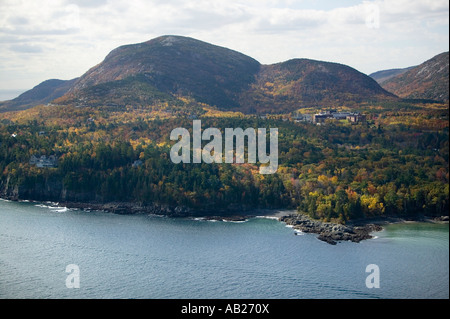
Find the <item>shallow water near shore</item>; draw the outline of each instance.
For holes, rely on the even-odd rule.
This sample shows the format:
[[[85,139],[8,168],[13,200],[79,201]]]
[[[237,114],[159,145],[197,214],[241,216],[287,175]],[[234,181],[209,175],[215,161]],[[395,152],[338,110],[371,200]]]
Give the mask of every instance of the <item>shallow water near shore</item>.
[[[341,242],[334,246],[320,241],[315,234],[296,234],[293,229],[272,218],[251,218],[244,222],[229,222],[182,218],[178,219],[144,215],[117,215],[109,213],[68,209],[48,203],[24,203],[0,201],[0,298],[215,298],[261,298],[274,299],[297,298],[346,299],[369,298],[449,298],[449,224],[413,223],[402,223],[387,225],[371,239],[359,243]],[[375,263],[380,269],[380,288],[367,288],[366,283],[366,266]],[[66,288],[66,280],[70,274],[65,272],[68,264],[78,265],[80,288]]]

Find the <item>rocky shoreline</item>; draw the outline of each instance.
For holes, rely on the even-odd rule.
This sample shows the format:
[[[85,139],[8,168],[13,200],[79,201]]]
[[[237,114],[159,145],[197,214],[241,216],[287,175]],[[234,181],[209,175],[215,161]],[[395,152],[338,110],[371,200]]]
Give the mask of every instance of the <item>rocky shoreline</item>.
[[[96,210],[120,214],[148,214],[172,217],[175,218],[200,218],[204,220],[218,220],[239,222],[258,216],[270,216],[292,227],[296,230],[306,233],[318,234],[318,239],[335,246],[340,241],[349,241],[357,243],[369,239],[373,238],[372,233],[380,231],[384,228],[381,226],[390,223],[412,221],[442,222],[448,223],[450,217],[446,216],[436,217],[432,219],[421,216],[413,216],[410,218],[404,218],[387,217],[375,219],[360,220],[350,222],[345,225],[336,223],[326,222],[315,220],[306,215],[299,213],[294,210],[254,209],[246,207],[228,207],[222,210],[213,209],[209,210],[196,210],[182,206],[174,206],[158,204],[144,205],[138,203],[126,202],[102,203],[76,203],[69,202],[60,204],[69,208],[75,208],[87,210]]]
[[[339,241],[349,241],[358,243],[364,240],[373,238],[372,233],[380,231],[383,229],[382,225],[398,222],[417,221],[447,223],[449,222],[449,216],[442,216],[438,217],[412,216],[408,218],[383,217],[383,218],[352,221],[345,225],[341,224],[321,221],[313,219],[306,215],[299,213],[293,210],[257,209],[246,207],[230,207],[220,210],[216,208],[212,209],[195,210],[184,206],[173,206],[161,204],[146,204],[131,202],[119,202],[101,203],[91,202],[87,203],[79,202],[60,202],[56,205],[74,209],[81,209],[87,211],[102,211],[117,214],[144,214],[164,216],[175,218],[200,218],[204,220],[218,220],[239,222],[244,221],[257,216],[268,216],[276,219],[295,229],[304,233],[318,234],[318,239],[335,246]],[[6,198],[15,201],[18,199]]]
[[[252,214],[242,214],[242,211],[246,211],[248,209],[238,208],[219,210],[196,210],[183,206],[173,206],[162,204],[156,204],[144,205],[139,203],[129,202],[92,203],[68,202],[60,202],[59,205],[69,208],[75,209],[73,208],[89,211],[93,210],[125,215],[132,214],[143,214],[165,216],[176,218],[187,218],[185,217],[201,218],[207,220],[245,221],[245,220],[255,216]]]
[[[360,241],[373,238],[371,234],[373,232],[382,231],[382,226],[372,223],[358,226],[351,226],[333,223],[323,222],[311,219],[305,215],[301,214],[292,214],[290,215],[281,217],[279,220],[291,226],[295,229],[305,233],[311,233],[318,234],[318,239],[333,245],[336,245],[338,241],[345,241],[360,242]]]
[[[344,241],[349,240],[355,242],[372,238],[371,232],[382,230],[381,226],[371,224],[355,227],[323,222],[311,219],[305,215],[299,214],[292,210],[289,211],[264,209],[246,209],[242,207],[234,207],[221,210],[194,210],[190,208],[182,206],[173,206],[161,204],[156,204],[144,205],[139,203],[129,202],[91,203],[75,202],[60,202],[59,205],[69,208],[81,209],[87,211],[102,211],[110,213],[126,215],[131,214],[144,214],[164,216],[175,218],[200,218],[203,220],[219,220],[236,222],[243,221],[256,216],[271,216],[284,223],[291,226],[295,229],[307,233],[314,233],[319,235],[318,239],[334,245],[339,241]]]
[[[393,217],[389,218],[383,218],[367,220],[360,220],[351,222],[346,225],[321,221],[312,219],[305,215],[300,213],[296,213],[280,217],[279,220],[299,231],[306,233],[313,233],[318,235],[318,239],[335,246],[339,241],[350,241],[358,243],[364,240],[373,238],[372,233],[380,231],[384,228],[381,226],[391,223],[413,221],[448,223],[449,221],[449,216],[443,216],[431,218],[428,218],[424,216],[417,216],[409,218],[397,218]]]

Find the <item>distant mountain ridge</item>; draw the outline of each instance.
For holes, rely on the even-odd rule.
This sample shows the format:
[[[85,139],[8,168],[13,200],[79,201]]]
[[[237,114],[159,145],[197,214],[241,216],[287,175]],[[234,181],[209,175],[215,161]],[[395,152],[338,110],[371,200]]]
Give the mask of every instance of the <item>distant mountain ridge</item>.
[[[321,107],[354,106],[361,102],[395,100],[399,98],[382,88],[377,82],[368,76],[346,65],[307,59],[295,59],[271,65],[263,65],[254,59],[236,51],[187,37],[175,36],[162,36],[146,42],[121,46],[110,52],[101,63],[93,67],[79,78],[63,83],[43,99],[36,99],[23,104],[17,103],[13,105],[17,109],[25,109],[39,103],[53,101],[58,104],[70,104],[80,106],[93,106],[110,105],[118,107],[154,105],[164,103],[180,103],[180,97],[188,98],[195,101],[217,107],[222,110],[232,110],[247,113],[271,113],[290,112],[300,108],[317,106]],[[5,105],[0,105],[0,109],[5,109]],[[7,109],[12,110],[10,104]]]
[[[382,83],[390,79],[406,72],[410,70],[416,66],[411,66],[413,67],[401,68],[384,70],[378,71],[371,74],[369,76],[375,80],[381,85],[382,85]]]
[[[449,52],[444,52],[405,72],[397,75],[381,83],[382,87],[402,98],[415,99],[429,99],[439,101],[449,101]]]
[[[16,98],[9,101],[1,102],[0,105],[0,111],[11,111],[22,110],[33,107],[40,104],[46,104],[62,96],[70,89],[77,79],[67,80],[51,79],[45,81],[34,87],[34,88],[23,93]]]

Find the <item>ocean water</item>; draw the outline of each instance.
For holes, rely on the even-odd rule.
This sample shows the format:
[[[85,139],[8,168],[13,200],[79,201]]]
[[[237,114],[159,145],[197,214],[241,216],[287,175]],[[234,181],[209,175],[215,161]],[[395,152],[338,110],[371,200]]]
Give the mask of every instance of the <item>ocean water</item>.
[[[0,298],[122,298],[183,299],[299,299],[421,298],[449,298],[449,224],[411,223],[390,225],[376,234],[376,238],[359,243],[343,242],[333,246],[318,240],[314,234],[298,234],[275,219],[253,218],[241,223],[160,217],[144,215],[118,215],[95,211],[73,210],[47,203],[13,202],[0,200]],[[368,288],[366,281],[373,282],[376,274],[380,288]],[[379,272],[366,272],[367,265],[377,265]],[[65,271],[68,265],[76,265],[78,272]],[[79,283],[79,288],[71,288],[75,282]]]

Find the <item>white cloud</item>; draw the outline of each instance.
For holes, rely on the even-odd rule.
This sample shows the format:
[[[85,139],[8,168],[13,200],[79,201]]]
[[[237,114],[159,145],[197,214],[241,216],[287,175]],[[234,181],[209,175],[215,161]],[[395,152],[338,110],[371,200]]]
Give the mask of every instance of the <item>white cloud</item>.
[[[26,53],[39,53],[43,51],[41,47],[36,45],[20,44],[14,44],[9,47],[11,51]]]
[[[72,4],[64,5],[59,1],[7,1],[2,4],[2,11],[6,14],[2,14],[0,21],[0,30],[5,33],[20,35],[27,35],[56,34],[54,35],[73,33],[79,28],[79,6]]]

